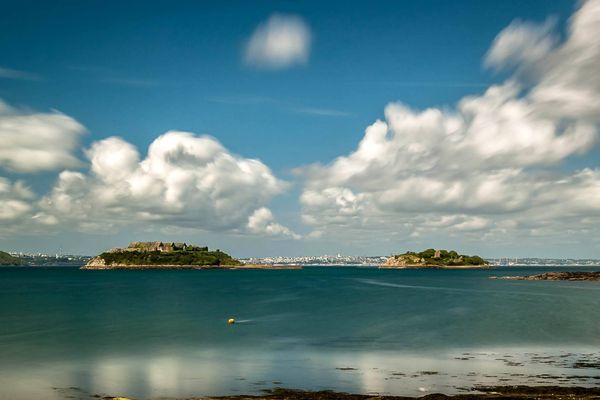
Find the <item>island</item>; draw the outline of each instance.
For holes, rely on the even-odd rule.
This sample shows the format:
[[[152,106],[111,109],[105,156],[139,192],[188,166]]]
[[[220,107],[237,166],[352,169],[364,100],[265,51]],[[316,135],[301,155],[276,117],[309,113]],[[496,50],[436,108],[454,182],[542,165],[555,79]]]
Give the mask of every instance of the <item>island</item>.
[[[210,250],[205,246],[190,245],[186,243],[155,241],[151,242],[132,242],[125,248],[115,248],[94,257],[80,269],[104,270],[109,269],[207,269],[211,268],[226,269],[300,269],[300,266],[257,264],[245,264],[220,250]]]
[[[542,280],[555,281],[600,281],[600,271],[563,271],[559,272],[548,272],[536,275],[516,276],[495,276],[489,277],[492,279],[515,280],[521,280],[538,281]]]
[[[460,254],[453,250],[437,250],[432,248],[417,253],[409,251],[402,254],[390,256],[385,262],[380,265],[380,268],[485,268],[489,267],[489,263],[479,256],[475,255],[472,256]]]
[[[1,251],[0,252],[0,266],[19,266],[23,265],[23,263],[19,258],[12,256],[8,253]]]

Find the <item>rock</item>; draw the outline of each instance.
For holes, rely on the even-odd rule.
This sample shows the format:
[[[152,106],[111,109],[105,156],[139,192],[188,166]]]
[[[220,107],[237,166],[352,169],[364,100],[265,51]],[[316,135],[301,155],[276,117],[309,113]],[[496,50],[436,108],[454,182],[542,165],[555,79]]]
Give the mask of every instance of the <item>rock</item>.
[[[514,280],[524,280],[537,281],[544,280],[557,281],[561,280],[574,281],[600,281],[600,271],[566,271],[562,272],[548,272],[536,275],[520,276],[494,276],[489,278],[493,279]]]
[[[108,269],[111,267],[107,265],[104,259],[98,256],[97,256],[93,258],[87,263],[87,264],[80,268],[83,269]]]

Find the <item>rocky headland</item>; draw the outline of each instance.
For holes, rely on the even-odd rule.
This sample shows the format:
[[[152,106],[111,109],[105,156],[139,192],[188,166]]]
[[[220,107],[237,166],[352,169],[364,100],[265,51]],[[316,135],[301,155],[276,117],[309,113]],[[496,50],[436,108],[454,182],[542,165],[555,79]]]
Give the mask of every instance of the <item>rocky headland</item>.
[[[0,252],[0,266],[19,266],[23,265],[23,263],[19,258],[12,256],[8,253],[1,251]]]
[[[407,252],[402,254],[390,256],[384,263],[380,265],[380,268],[475,268],[488,267],[489,263],[480,257],[460,254],[453,250],[442,250],[428,249],[421,252]]]

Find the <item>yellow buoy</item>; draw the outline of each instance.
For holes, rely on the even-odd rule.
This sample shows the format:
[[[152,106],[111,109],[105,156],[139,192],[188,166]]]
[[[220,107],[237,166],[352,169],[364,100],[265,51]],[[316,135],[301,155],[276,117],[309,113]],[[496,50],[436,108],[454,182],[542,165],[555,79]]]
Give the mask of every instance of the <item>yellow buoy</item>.
[[[231,318],[229,319],[228,319],[227,323],[231,325],[234,324],[235,324],[235,319]]]

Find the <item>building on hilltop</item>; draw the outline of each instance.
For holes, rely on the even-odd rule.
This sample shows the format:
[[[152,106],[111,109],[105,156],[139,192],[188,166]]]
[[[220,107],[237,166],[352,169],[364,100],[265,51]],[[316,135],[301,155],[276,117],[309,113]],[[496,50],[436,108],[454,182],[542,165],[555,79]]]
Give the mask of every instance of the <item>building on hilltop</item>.
[[[137,251],[150,252],[157,251],[162,252],[185,251],[208,251],[208,247],[201,247],[190,245],[184,242],[169,242],[154,241],[150,242],[131,242],[126,249],[116,249],[122,251]]]

